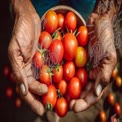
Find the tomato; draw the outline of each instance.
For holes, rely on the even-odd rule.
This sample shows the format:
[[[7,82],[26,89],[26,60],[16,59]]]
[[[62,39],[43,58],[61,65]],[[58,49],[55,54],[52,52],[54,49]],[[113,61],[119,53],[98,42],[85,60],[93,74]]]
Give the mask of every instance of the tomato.
[[[115,79],[116,79],[116,78],[118,74],[118,70],[117,66],[116,66],[112,73],[112,78]]]
[[[15,102],[15,106],[18,108],[20,108],[22,104],[22,100],[20,98],[16,98]]]
[[[42,31],[39,39],[39,44],[40,44],[42,49],[47,48],[45,49],[49,48],[50,45],[52,41],[52,38],[50,34],[46,31]]]
[[[58,19],[58,27],[62,29],[64,28],[64,15],[60,13],[58,15],[57,13]]]
[[[56,12],[54,10],[50,10],[46,13],[44,21],[44,26],[47,31],[52,34],[54,31],[55,33],[56,28],[57,30],[58,24],[58,18]]]
[[[57,90],[58,88],[63,96],[66,94],[67,90],[67,84],[65,80],[61,80],[57,85]]]
[[[87,55],[86,51],[83,47],[79,46],[78,47],[76,51],[75,61],[75,65],[78,67],[82,67],[86,65],[87,59]]]
[[[52,110],[54,107],[56,103],[57,99],[57,94],[56,89],[54,85],[50,85],[48,88],[48,92],[46,94],[42,95],[42,100],[44,105],[48,110]]]
[[[100,122],[106,122],[107,119],[106,114],[102,109],[99,114],[99,116]]]
[[[114,105],[115,99],[113,93],[109,93],[107,97],[107,100],[110,105]]]
[[[75,57],[78,45],[78,43],[76,37],[71,33],[66,33],[63,39],[64,53],[65,51],[64,55],[64,59],[69,61],[73,60],[74,56]]]
[[[76,29],[77,23],[76,15],[74,13],[70,11],[70,12],[67,13],[65,17],[65,25],[68,30],[74,31]]]
[[[121,108],[119,103],[116,102],[114,105],[114,112],[118,115],[116,116],[120,116],[121,112]]]
[[[65,80],[68,81],[72,78],[74,77],[75,73],[75,66],[73,62],[74,61],[69,61],[65,63],[63,67],[63,75]]]
[[[58,65],[53,69],[53,73],[52,71],[53,75],[52,78],[55,83],[56,81],[56,83],[61,81],[63,77],[63,66],[62,65]]]
[[[70,95],[69,92],[70,91],[67,91],[65,97],[68,104],[69,105],[71,101],[72,100]]]
[[[13,89],[10,87],[9,86],[6,90],[6,95],[9,99],[10,98],[13,96]]]
[[[3,71],[4,78],[5,77],[7,77],[8,76],[10,71],[8,66],[6,65],[5,64]]]
[[[53,40],[53,41],[50,46],[49,49],[49,54],[50,52],[49,56],[51,61],[55,64],[59,64],[62,60],[64,54],[64,50],[63,46],[62,41],[61,41],[57,39]]]
[[[82,87],[83,88],[84,88],[86,84],[88,79],[88,75],[86,69],[84,68],[79,68],[76,72],[75,76],[80,80]]]
[[[41,82],[49,86],[50,85],[52,80],[50,68],[46,65],[43,65],[43,66],[40,72],[40,82]]]
[[[61,41],[62,41],[62,37],[63,38],[61,34],[61,32],[57,31],[55,31],[52,36],[53,36],[53,39],[57,39]]]
[[[62,97],[60,98],[58,98],[56,103],[55,110],[57,114],[59,117],[63,117],[67,114],[68,108],[68,106],[66,100]]]
[[[70,81],[68,86],[68,90],[70,95],[72,99],[76,99],[80,97],[82,87],[81,86],[81,82],[80,81],[77,77],[73,77]]]
[[[42,68],[42,67],[44,64],[44,56],[40,51],[36,51],[33,58],[34,63],[37,68]]]
[[[120,76],[117,76],[115,81],[115,85],[118,87],[121,87],[122,83],[122,80]]]
[[[86,27],[84,26],[80,26],[78,30],[78,34],[77,38],[78,42],[81,46],[86,46],[86,45],[88,41],[88,31]]]

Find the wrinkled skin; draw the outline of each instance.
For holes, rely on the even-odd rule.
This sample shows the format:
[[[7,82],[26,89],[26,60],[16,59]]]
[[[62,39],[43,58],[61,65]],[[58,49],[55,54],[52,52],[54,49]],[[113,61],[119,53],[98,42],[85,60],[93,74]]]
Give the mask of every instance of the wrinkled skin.
[[[12,36],[8,49],[8,53],[11,64],[16,81],[16,83],[19,89],[20,93],[22,97],[37,114],[42,115],[44,112],[44,108],[41,102],[36,98],[34,94],[39,95],[41,95],[47,92],[47,86],[37,81],[36,80],[33,76],[32,67],[32,58],[36,50],[37,45],[38,43],[38,39],[40,34],[41,28],[41,24],[40,19],[37,14],[36,12],[31,5],[31,3],[24,2],[26,3],[23,4],[27,4],[26,8],[20,9],[22,10],[17,13],[16,13],[14,26]]]
[[[103,13],[100,15],[97,13],[92,13],[89,19],[88,24],[93,26],[88,26],[89,36],[88,52],[90,64],[91,64],[92,68],[89,72],[89,77],[90,81],[88,81],[88,83],[85,89],[82,93],[81,95],[81,99],[71,101],[70,108],[74,110],[76,112],[80,112],[88,108],[92,105],[99,101],[104,94],[107,86],[109,84],[112,72],[114,69],[116,65],[117,61],[116,48],[115,50],[114,39],[113,26],[114,14],[115,10],[113,9]],[[92,33],[89,32],[94,32]]]

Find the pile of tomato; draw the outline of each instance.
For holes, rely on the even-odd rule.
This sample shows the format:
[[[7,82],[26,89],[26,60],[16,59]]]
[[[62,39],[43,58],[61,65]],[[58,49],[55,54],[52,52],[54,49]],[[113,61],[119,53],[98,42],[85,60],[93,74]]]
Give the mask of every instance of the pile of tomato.
[[[42,31],[40,35],[38,46],[37,50],[33,58],[34,64],[39,70],[39,81],[42,83],[46,84],[48,87],[48,93],[42,96],[42,101],[45,107],[49,110],[55,110],[56,113],[61,117],[65,116],[68,111],[70,101],[73,99],[79,99],[81,92],[87,83],[88,75],[87,71],[85,67],[87,62],[87,53],[86,48],[88,40],[88,31],[86,27],[87,26],[81,25],[79,27],[76,14],[72,11],[68,11],[68,12],[64,14],[60,13],[55,13],[57,12],[53,10],[49,10],[46,14],[42,24]]]

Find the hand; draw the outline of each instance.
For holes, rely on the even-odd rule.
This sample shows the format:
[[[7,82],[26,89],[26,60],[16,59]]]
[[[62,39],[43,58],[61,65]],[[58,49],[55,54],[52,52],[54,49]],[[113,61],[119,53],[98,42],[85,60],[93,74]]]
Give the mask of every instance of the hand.
[[[15,23],[14,25],[12,37],[9,46],[8,51],[9,57],[11,64],[15,77],[16,83],[20,91],[20,93],[22,97],[37,114],[42,115],[44,112],[44,108],[41,102],[37,99],[35,95],[41,95],[46,93],[47,91],[48,90],[46,85],[42,84],[36,80],[33,76],[32,67],[32,58],[36,50],[37,45],[38,43],[38,39],[40,34],[41,28],[41,24],[40,19],[32,5],[30,1],[20,1],[22,2],[15,0],[19,3],[14,4],[17,6],[17,4],[22,7],[20,11],[16,8],[15,7],[16,12]],[[23,5],[23,6],[21,5],[22,3]]]
[[[89,72],[89,80],[87,85],[83,92],[82,91],[80,99],[76,100],[72,100],[70,104],[70,108],[74,110],[76,112],[80,112],[88,108],[99,101],[104,94],[107,86],[109,84],[112,72],[114,69],[117,62],[117,58],[116,51],[114,44],[113,22],[113,13],[114,13],[111,9],[111,11],[105,13],[101,15],[99,15],[95,13],[91,14],[88,25],[89,25],[89,33],[91,33],[89,37],[88,51],[90,64],[92,64],[93,70],[92,68]]]

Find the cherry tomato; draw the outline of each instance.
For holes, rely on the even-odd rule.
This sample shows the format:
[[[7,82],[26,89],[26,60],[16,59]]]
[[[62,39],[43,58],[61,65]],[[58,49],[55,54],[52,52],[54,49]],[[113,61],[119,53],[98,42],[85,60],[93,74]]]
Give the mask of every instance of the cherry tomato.
[[[58,19],[58,27],[62,29],[64,28],[64,15],[60,13],[58,15],[57,13]]]
[[[74,61],[69,61],[65,63],[63,69],[63,75],[65,80],[68,81],[72,78],[74,77],[75,73],[75,66],[73,62]]]
[[[99,116],[100,122],[106,122],[107,119],[106,114],[102,109],[99,114]]]
[[[42,68],[42,67],[44,64],[44,57],[40,51],[36,51],[33,58],[34,63],[37,68]]]
[[[107,100],[110,105],[114,105],[115,99],[113,93],[109,93],[107,97]]]
[[[16,98],[15,103],[16,107],[19,108],[20,108],[22,104],[22,100],[20,98]]]
[[[44,95],[42,96],[42,100],[44,105],[48,110],[52,110],[54,107],[56,103],[57,99],[57,94],[56,89],[54,85],[50,85],[48,88],[48,92]]]
[[[81,86],[81,82],[80,81],[77,77],[73,77],[70,81],[68,86],[68,90],[70,95],[72,99],[76,99],[80,97],[82,87]]]
[[[62,37],[63,38],[61,34],[61,32],[57,31],[55,31],[52,36],[53,36],[53,39],[57,39],[61,41],[62,41]]]
[[[68,106],[66,100],[62,97],[60,98],[58,98],[56,103],[55,110],[57,114],[59,117],[63,117],[67,114],[68,108]]]
[[[86,51],[83,47],[79,46],[76,51],[75,61],[75,65],[78,67],[82,67],[86,65],[87,59],[87,55]]]
[[[56,12],[54,10],[50,10],[46,13],[44,21],[44,26],[48,32],[52,34],[54,31],[55,33],[56,28],[57,30],[58,24],[58,18]]]
[[[116,66],[112,73],[112,78],[115,79],[116,79],[116,78],[118,74],[118,70],[117,66]]]
[[[6,90],[6,95],[9,99],[10,98],[13,96],[13,89],[10,87],[9,86]]]
[[[66,94],[67,90],[67,84],[65,80],[61,80],[57,85],[57,90],[58,88],[63,96]]]
[[[70,30],[74,31],[76,29],[77,23],[76,15],[72,12],[71,11],[67,13],[65,17],[65,25],[68,30]]]
[[[116,102],[114,105],[114,112],[118,115],[116,116],[120,116],[121,112],[121,108],[119,103]]]
[[[63,46],[62,41],[61,41],[57,39],[55,41],[54,39],[49,48],[49,50],[50,56],[49,54],[50,58],[50,60],[55,64],[59,64],[62,60],[64,54],[64,50]]]
[[[50,79],[52,79],[51,74],[51,70],[50,69],[47,65],[43,65],[43,66],[40,72],[40,82],[41,82],[49,86],[50,85],[52,80]]]
[[[63,39],[64,53],[65,51],[64,55],[64,59],[69,61],[73,60],[74,56],[75,57],[78,45],[78,43],[76,37],[71,33],[66,33]]]
[[[59,82],[62,80],[63,76],[63,69],[62,65],[58,65],[53,69],[53,73],[52,71],[53,75],[52,78],[54,82],[58,83]]]
[[[52,39],[51,35],[46,31],[42,31],[39,39],[39,44],[40,44],[42,49],[47,48],[45,49],[49,48],[50,44],[51,46]]]
[[[86,69],[84,68],[79,68],[76,72],[75,76],[80,80],[82,87],[83,88],[84,88],[86,84],[88,79],[88,75]]]
[[[8,66],[6,65],[5,64],[3,71],[4,78],[5,77],[7,77],[8,76],[10,71]]]
[[[68,104],[69,105],[72,99],[69,93],[69,91],[67,91],[65,97]]]
[[[82,46],[86,46],[86,45],[88,41],[88,31],[86,27],[84,26],[80,26],[78,30],[78,34],[79,33],[77,37],[78,43]]]
[[[121,87],[122,83],[122,80],[120,76],[117,76],[115,81],[115,85],[118,87]]]

